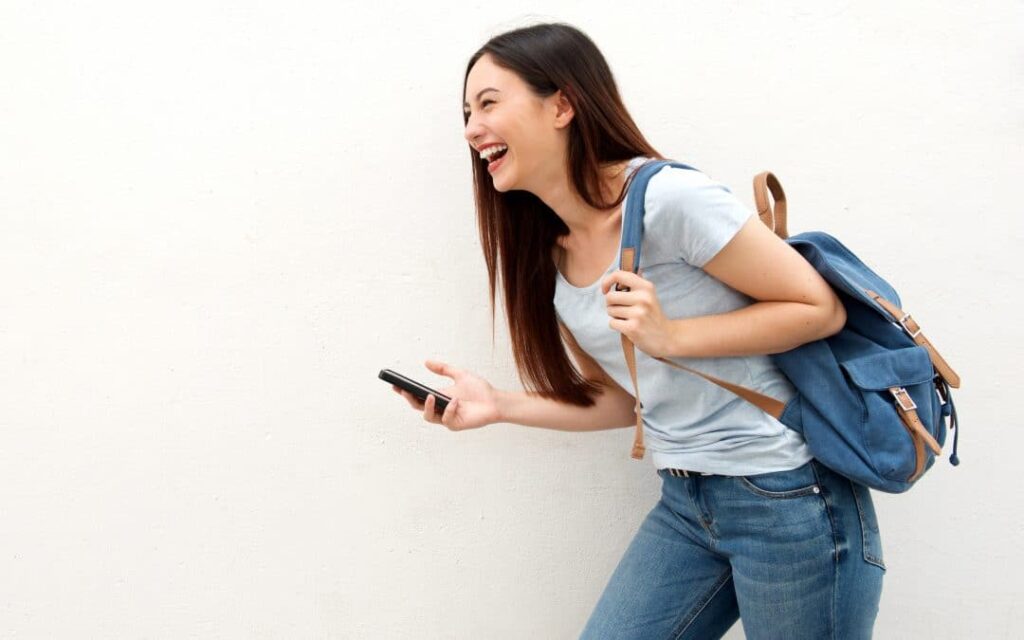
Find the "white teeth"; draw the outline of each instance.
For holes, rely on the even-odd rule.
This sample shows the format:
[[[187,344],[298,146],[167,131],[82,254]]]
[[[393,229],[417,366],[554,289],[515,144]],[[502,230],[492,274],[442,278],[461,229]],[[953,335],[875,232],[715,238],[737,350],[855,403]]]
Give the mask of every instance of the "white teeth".
[[[480,152],[480,157],[486,160],[490,158],[493,154],[501,150],[507,149],[507,145],[499,145],[501,144],[489,147]]]

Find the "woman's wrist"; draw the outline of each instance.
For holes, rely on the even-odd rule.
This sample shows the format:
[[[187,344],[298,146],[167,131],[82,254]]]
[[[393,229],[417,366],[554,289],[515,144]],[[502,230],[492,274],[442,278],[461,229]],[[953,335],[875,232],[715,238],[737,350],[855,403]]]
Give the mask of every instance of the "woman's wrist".
[[[496,422],[515,424],[529,427],[536,418],[537,408],[533,403],[536,399],[529,393],[525,391],[508,391],[497,389],[495,391]]]
[[[496,412],[495,423],[502,422],[509,422],[509,418],[510,414],[509,407],[513,400],[511,393],[500,389],[494,389],[494,395]]]
[[[668,357],[688,357],[689,349],[689,345],[687,339],[690,334],[687,330],[685,318],[670,320],[670,343]]]

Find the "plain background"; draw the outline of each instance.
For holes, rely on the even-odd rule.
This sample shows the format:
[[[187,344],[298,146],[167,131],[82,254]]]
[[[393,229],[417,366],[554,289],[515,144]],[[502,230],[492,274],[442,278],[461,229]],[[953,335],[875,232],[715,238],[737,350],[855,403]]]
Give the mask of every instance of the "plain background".
[[[697,166],[751,203],[750,178],[765,168],[778,173],[790,198],[790,233],[819,229],[833,233],[894,284],[929,336],[964,379],[955,397],[964,429],[959,469],[944,460],[908,495],[876,494],[888,570],[876,635],[883,638],[1019,637],[1024,506],[1020,486],[1020,277],[1024,5],[1020,2],[651,2],[635,6],[568,1],[479,3],[204,2],[4,2],[0,12],[0,632],[3,638],[575,638],[660,487],[651,464],[630,459],[631,429],[575,434],[501,424],[459,434],[426,423],[375,376],[387,367],[444,387],[422,364],[432,357],[475,371],[503,389],[518,389],[501,308],[493,343],[484,270],[473,210],[468,149],[461,120],[462,79],[469,56],[493,34],[535,21],[564,20],[586,31],[603,50],[637,123],[660,152]]]

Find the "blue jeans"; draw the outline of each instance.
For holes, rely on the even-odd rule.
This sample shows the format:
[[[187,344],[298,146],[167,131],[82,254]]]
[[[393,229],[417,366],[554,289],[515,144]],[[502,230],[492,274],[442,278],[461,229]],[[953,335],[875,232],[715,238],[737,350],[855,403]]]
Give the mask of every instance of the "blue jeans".
[[[813,461],[793,470],[748,476],[708,476],[674,477],[661,469],[662,497],[647,516],[612,575],[582,633],[581,639],[648,640],[721,637],[740,617],[747,640],[778,638],[784,640],[870,638],[878,609],[885,569],[876,515],[869,490]]]

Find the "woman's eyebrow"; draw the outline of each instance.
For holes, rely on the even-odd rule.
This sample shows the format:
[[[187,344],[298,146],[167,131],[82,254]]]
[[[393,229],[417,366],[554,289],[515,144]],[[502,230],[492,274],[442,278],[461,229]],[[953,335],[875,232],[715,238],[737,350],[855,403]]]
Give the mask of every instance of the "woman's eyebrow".
[[[479,100],[482,94],[488,91],[500,92],[498,89],[490,87],[483,89],[477,93],[475,100]],[[464,108],[468,108],[470,106],[468,102],[464,102]]]

